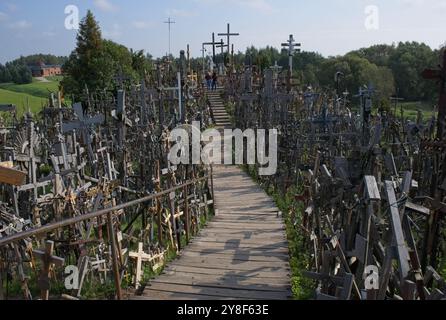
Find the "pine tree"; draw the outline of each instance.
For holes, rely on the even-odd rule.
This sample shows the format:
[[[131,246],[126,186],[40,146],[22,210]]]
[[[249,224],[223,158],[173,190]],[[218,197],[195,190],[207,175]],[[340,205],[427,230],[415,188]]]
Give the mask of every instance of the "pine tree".
[[[65,63],[63,68],[66,75],[62,83],[64,89],[79,99],[83,92],[86,85],[92,91],[99,89],[105,86],[110,81],[109,77],[104,78],[104,72],[107,68],[106,61],[103,50],[103,42],[99,25],[91,11],[88,11],[86,17],[81,21],[77,38],[77,46],[70,56],[69,60]]]

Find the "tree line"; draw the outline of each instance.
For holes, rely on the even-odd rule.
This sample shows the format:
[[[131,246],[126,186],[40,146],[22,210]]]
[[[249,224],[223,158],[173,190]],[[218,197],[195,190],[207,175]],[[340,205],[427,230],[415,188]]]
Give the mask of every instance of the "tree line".
[[[438,88],[433,82],[424,80],[421,75],[422,71],[427,68],[436,68],[440,60],[440,49],[434,51],[424,43],[412,42],[401,42],[393,45],[377,45],[353,51],[341,56],[325,57],[315,52],[304,52],[295,54],[293,61],[294,76],[302,86],[310,86],[314,88],[336,88],[335,76],[339,71],[342,75],[339,85],[343,91],[352,94],[358,93],[360,87],[371,86],[376,90],[378,96],[387,100],[390,96],[397,95],[407,101],[432,101],[436,99]],[[251,62],[261,69],[272,67],[275,63],[284,68],[288,68],[288,52],[269,47],[259,49],[252,47],[247,49],[245,53],[238,53],[234,59],[238,64]]]
[[[315,52],[304,52],[296,54],[293,59],[294,69],[294,77],[298,79],[301,86],[325,89],[329,88],[336,89],[335,74],[341,74],[337,89],[355,95],[361,86],[372,86],[381,100],[388,102],[390,96],[396,95],[408,101],[435,101],[437,94],[437,88],[434,82],[424,80],[421,75],[422,71],[426,68],[434,68],[438,65],[440,50],[433,50],[425,44],[416,42],[402,42],[391,45],[377,45],[353,51],[341,56],[325,57]],[[83,95],[86,87],[90,90],[116,89],[116,75],[125,75],[125,79],[138,81],[152,70],[154,62],[149,54],[145,55],[143,51],[134,51],[112,41],[103,39],[100,28],[93,14],[89,11],[80,24],[76,47],[63,67],[65,76],[62,82],[65,92],[79,98]],[[286,50],[282,51],[272,47],[261,48],[249,47],[244,53],[240,52],[235,55],[234,60],[239,67],[251,63],[263,70],[277,64],[285,69],[288,67],[288,54]],[[191,60],[191,66],[201,71],[202,58],[196,58]],[[222,61],[228,57],[216,56]],[[178,63],[178,58],[173,64]]]

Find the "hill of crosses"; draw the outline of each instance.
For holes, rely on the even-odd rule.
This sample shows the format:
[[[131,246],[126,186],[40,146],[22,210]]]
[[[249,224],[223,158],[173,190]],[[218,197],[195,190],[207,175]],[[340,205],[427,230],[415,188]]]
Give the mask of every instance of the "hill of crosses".
[[[201,25],[208,37],[203,39],[175,37],[186,14],[158,22],[169,37],[169,53],[159,57],[130,49],[110,39],[97,17],[101,11],[88,11],[82,19],[74,5],[65,9],[65,27],[74,21],[77,29],[68,33],[74,45],[64,57],[40,55],[19,58],[0,67],[0,300],[445,300],[446,292],[446,51],[415,42],[376,45],[337,56],[323,56],[299,41],[299,29],[283,33],[281,41],[261,50],[253,46],[241,52],[237,45],[250,39],[239,23]],[[52,89],[43,90],[39,105],[31,105],[28,91],[53,83]],[[100,8],[118,11],[117,1],[93,1]],[[13,91],[23,102],[11,103],[4,93]],[[0,28],[7,28],[7,14],[0,13]],[[240,8],[252,2],[227,2]]]

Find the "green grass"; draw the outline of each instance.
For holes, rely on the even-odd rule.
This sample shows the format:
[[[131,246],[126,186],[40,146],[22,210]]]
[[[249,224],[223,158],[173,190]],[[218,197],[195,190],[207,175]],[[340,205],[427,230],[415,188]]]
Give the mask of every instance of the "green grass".
[[[49,79],[52,82],[42,82],[35,80],[29,84],[20,85],[11,83],[0,84],[0,89],[2,89],[18,93],[22,93],[42,98],[48,99],[50,92],[56,93],[59,89],[59,83],[60,79],[54,78],[57,81],[52,81]]]
[[[0,104],[12,104],[16,105],[17,109],[18,116],[23,115],[28,109],[28,104],[31,111],[34,114],[38,113],[41,110],[42,106],[46,104],[48,100],[44,98],[38,97],[28,94],[24,93],[20,93],[2,89],[0,87]]]
[[[59,84],[62,79],[61,75],[47,78],[50,82],[42,82],[34,79],[32,83],[20,85],[12,83],[0,83],[0,104],[12,104],[16,105],[18,112],[18,116],[20,117],[28,110],[28,106],[33,114],[39,113],[43,106],[47,104],[51,92],[56,93],[59,89]]]
[[[397,113],[396,113],[398,117],[401,117],[401,107],[403,108],[404,116],[404,117],[409,118],[409,119],[414,121],[417,119],[418,115],[418,110],[422,111],[423,119],[424,121],[428,121],[435,113],[433,105],[429,103],[423,102],[405,102],[398,105],[397,109]],[[394,112],[394,106],[391,107],[392,112]]]

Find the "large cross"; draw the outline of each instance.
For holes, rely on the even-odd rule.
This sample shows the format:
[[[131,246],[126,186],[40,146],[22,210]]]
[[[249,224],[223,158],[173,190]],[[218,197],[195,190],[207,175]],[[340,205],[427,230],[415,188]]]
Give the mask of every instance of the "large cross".
[[[227,37],[227,41],[228,55],[230,54],[230,47],[231,49],[230,42],[230,38],[234,36],[238,36],[241,34],[237,33],[231,33],[230,29],[230,25],[228,22],[227,27],[227,32],[225,33],[218,33],[218,36],[225,36]]]
[[[437,137],[441,140],[443,139],[445,123],[446,123],[446,49],[443,54],[443,64],[440,69],[427,69],[421,74],[425,79],[434,80],[438,80],[440,84],[440,93],[438,107],[438,119],[437,126],[438,130],[437,133]]]
[[[174,21],[169,17],[167,21],[166,21],[163,23],[168,24],[168,30],[169,36],[168,34],[169,40],[168,40],[169,42],[169,58],[170,60],[171,52],[171,25],[177,23]]]
[[[44,249],[40,250],[33,250],[33,254],[38,257],[42,260],[42,269],[41,274],[39,280],[39,286],[41,290],[41,300],[48,300],[49,296],[49,292],[50,286],[49,280],[51,273],[51,265],[55,265],[59,267],[64,265],[64,259],[53,255],[54,245],[54,241],[47,241]]]
[[[63,123],[62,128],[63,133],[67,133],[76,130],[82,131],[81,132],[83,139],[84,144],[88,147],[90,159],[91,161],[93,158],[93,150],[91,144],[91,140],[89,132],[90,127],[93,126],[102,124],[105,120],[105,115],[97,115],[90,118],[86,117],[83,111],[81,103],[78,103],[73,106],[74,113],[77,115],[78,120],[73,122]]]

